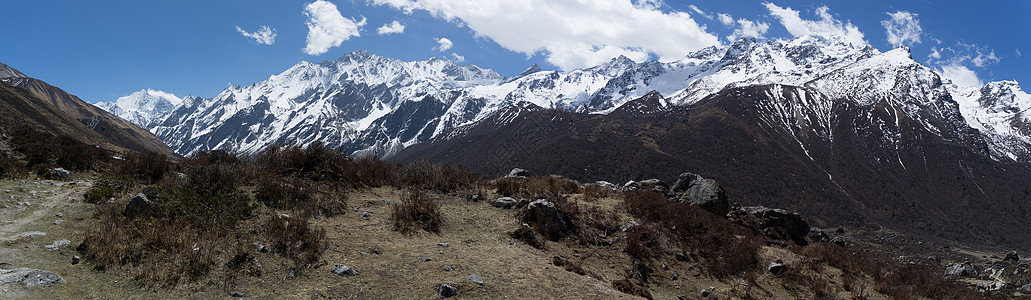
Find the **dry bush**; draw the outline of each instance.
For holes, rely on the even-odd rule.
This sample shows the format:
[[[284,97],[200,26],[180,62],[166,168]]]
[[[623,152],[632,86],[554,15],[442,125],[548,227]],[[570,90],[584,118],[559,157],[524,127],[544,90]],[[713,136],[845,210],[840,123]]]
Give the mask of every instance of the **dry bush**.
[[[716,277],[723,278],[735,275],[758,268],[759,238],[747,229],[690,204],[671,201],[663,195],[653,191],[632,191],[624,194],[624,206],[628,212],[646,222],[657,224],[654,228],[669,239],[671,243],[679,245],[686,253],[694,253],[703,258],[707,270]]]
[[[284,215],[274,215],[267,220],[263,228],[266,236],[271,243],[273,252],[293,260],[295,264],[293,268],[295,272],[315,266],[327,246],[323,243],[325,237],[325,230],[320,228],[312,229],[306,218],[294,218]]]
[[[455,168],[447,164],[441,165],[437,165],[422,161],[417,161],[399,167],[396,186],[400,188],[412,188],[432,190],[444,193],[449,193],[454,192],[460,189],[472,187],[479,181],[479,177],[470,170],[463,168]]]
[[[663,237],[656,229],[654,223],[650,223],[640,226],[636,226],[627,232],[626,245],[623,251],[635,259],[642,261],[646,261],[653,258],[660,257],[665,251],[661,240]]]
[[[125,194],[129,190],[135,186],[135,182],[131,177],[125,176],[119,176],[117,177],[102,177],[84,193],[84,202],[95,204],[105,202],[119,195]]]
[[[433,233],[439,233],[444,222],[440,207],[438,203],[426,195],[424,191],[416,189],[405,191],[402,196],[401,203],[393,205],[391,217],[394,225],[394,230],[407,234],[412,233],[418,230],[423,230]]]
[[[15,130],[11,134],[10,144],[14,151],[24,154],[25,168],[41,175],[45,175],[50,168],[61,167],[69,170],[90,171],[101,171],[110,163],[110,153],[106,150],[79,141],[71,137],[60,135],[60,136],[27,127],[23,127]]]
[[[627,294],[639,296],[648,299],[653,299],[653,298],[649,291],[643,287],[639,286],[630,280],[626,279],[620,279],[612,282],[612,286],[619,291]]]
[[[565,196],[551,195],[543,199],[552,203],[560,215],[562,220],[566,224],[565,228],[559,228],[557,224],[552,224],[549,220],[541,219],[546,217],[531,214],[530,210],[520,210],[517,214],[516,218],[523,223],[527,224],[541,236],[552,241],[558,241],[568,236],[580,237],[587,233],[582,232],[584,222],[580,207],[575,202],[571,201]]]
[[[503,196],[510,197],[515,197],[520,196],[522,189],[521,180],[518,178],[500,178],[495,181],[495,186],[497,193]]]
[[[613,190],[599,185],[594,184],[590,184],[583,187],[583,192],[585,200],[589,201],[593,201],[604,198],[611,197],[613,193]]]
[[[143,153],[129,152],[124,155],[123,160],[114,163],[107,175],[116,176],[130,176],[145,184],[151,184],[160,181],[171,169],[172,165],[168,158],[163,155],[153,152]]]

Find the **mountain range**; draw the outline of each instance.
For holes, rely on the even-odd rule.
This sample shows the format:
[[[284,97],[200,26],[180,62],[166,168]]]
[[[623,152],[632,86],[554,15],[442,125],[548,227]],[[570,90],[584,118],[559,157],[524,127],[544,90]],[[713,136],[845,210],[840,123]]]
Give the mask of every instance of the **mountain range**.
[[[301,62],[284,72],[248,86],[232,86],[213,98],[186,97],[169,111],[123,114],[136,119],[182,156],[201,150],[218,149],[250,154],[272,144],[307,145],[318,141],[356,156],[374,155],[397,161],[426,160],[465,166],[486,176],[499,176],[516,166],[541,174],[562,174],[581,181],[608,180],[618,182],[655,178],[672,180],[681,172],[696,172],[721,182],[735,201],[745,205],[767,205],[800,211],[820,227],[845,225],[873,229],[885,228],[950,243],[1031,248],[1031,234],[1022,229],[1031,226],[1031,115],[1031,97],[1014,81],[990,82],[980,87],[962,87],[942,77],[937,71],[914,60],[905,46],[883,52],[869,45],[857,45],[840,38],[805,36],[789,40],[742,39],[730,45],[702,49],[675,61],[636,62],[621,56],[596,67],[567,71],[545,71],[535,65],[508,79],[489,69],[439,59],[405,62],[358,51],[319,64]],[[110,111],[158,107],[116,101]]]

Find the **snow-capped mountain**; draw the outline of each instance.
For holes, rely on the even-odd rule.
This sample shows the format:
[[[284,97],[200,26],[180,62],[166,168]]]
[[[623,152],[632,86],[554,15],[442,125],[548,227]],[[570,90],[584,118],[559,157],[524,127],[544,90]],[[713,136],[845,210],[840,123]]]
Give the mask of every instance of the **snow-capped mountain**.
[[[121,97],[113,101],[103,102],[98,102],[95,105],[124,119],[130,122],[145,128],[153,120],[157,118],[162,117],[169,113],[175,106],[180,104],[183,100],[172,94],[161,91],[148,89],[144,89],[125,96]]]
[[[831,101],[847,97],[856,105],[883,105],[893,113],[908,115],[939,135],[978,147],[978,138],[987,141],[984,151],[995,158],[1029,161],[1030,135],[1024,112],[1031,103],[1015,82],[992,82],[981,89],[960,89],[943,82],[935,71],[913,60],[906,47],[882,52],[868,45],[855,45],[838,38],[806,36],[788,40],[758,41],[744,38],[730,45],[705,48],[675,61],[638,63],[621,56],[596,67],[567,71],[544,71],[535,65],[508,79],[491,70],[435,58],[424,61],[405,62],[358,51],[318,64],[301,61],[286,71],[246,87],[232,86],[213,98],[188,97],[168,113],[153,118],[147,127],[182,155],[209,148],[252,153],[274,143],[306,145],[317,140],[362,155],[388,156],[415,143],[461,135],[463,129],[517,104],[585,113],[606,113],[653,90],[665,96],[671,104],[688,107],[725,89],[760,85],[804,87],[809,94],[804,109],[822,113],[797,122],[825,122],[835,116],[828,115]],[[801,109],[788,107],[770,108],[774,110]]]

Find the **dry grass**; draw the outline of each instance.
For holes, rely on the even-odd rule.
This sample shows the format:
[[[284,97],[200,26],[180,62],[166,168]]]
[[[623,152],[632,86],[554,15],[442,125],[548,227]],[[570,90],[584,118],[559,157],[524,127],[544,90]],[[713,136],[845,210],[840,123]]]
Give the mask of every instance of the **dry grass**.
[[[394,230],[404,233],[410,234],[420,230],[439,234],[444,222],[444,218],[441,212],[439,204],[427,195],[423,190],[407,190],[402,197],[401,203],[393,205],[391,216],[394,226]]]

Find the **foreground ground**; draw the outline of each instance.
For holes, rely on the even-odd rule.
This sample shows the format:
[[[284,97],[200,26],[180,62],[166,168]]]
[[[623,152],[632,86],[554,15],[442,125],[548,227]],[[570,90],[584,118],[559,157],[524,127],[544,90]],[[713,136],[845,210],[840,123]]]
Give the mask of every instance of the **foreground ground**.
[[[334,216],[313,218],[310,225],[326,230],[325,250],[319,263],[312,268],[296,273],[272,266],[274,259],[265,260],[267,272],[224,281],[219,278],[169,286],[141,283],[119,268],[110,268],[102,272],[95,269],[89,260],[72,265],[72,257],[82,255],[73,249],[83,241],[83,233],[98,222],[94,205],[83,202],[83,194],[95,181],[89,175],[65,181],[20,180],[0,182],[0,269],[31,268],[51,271],[60,275],[67,283],[50,286],[25,287],[19,284],[0,285],[0,298],[68,299],[72,298],[125,299],[178,298],[196,299],[229,298],[233,291],[250,298],[335,299],[430,299],[438,297],[437,287],[446,283],[458,288],[460,298],[487,299],[613,299],[639,298],[616,290],[612,282],[626,278],[636,264],[626,252],[626,233],[616,232],[607,237],[612,244],[587,246],[574,243],[548,242],[545,249],[534,248],[510,236],[521,224],[514,210],[493,207],[484,201],[470,201],[464,194],[428,194],[440,204],[444,222],[439,234],[421,231],[405,235],[392,229],[391,209],[403,196],[396,188],[361,189],[348,192],[347,212]],[[702,271],[698,262],[669,259],[652,262],[647,289],[655,299],[701,299],[705,289],[710,299],[745,298],[771,299],[816,298],[809,289],[768,272],[765,267],[777,260],[790,266],[801,265],[806,258],[782,247],[762,246],[759,252],[759,269],[740,275],[720,279]],[[866,277],[844,287],[841,269],[821,265],[812,276],[820,276],[826,298],[863,299],[886,299]],[[616,221],[625,225],[643,223],[627,213],[616,196],[587,201],[583,195],[568,195],[584,208],[593,207],[615,216]],[[937,249],[940,257],[977,259],[1002,254],[958,249]],[[885,233],[881,245],[900,251],[919,245]],[[358,272],[353,276],[338,276],[329,271],[337,264],[351,266]],[[572,262],[582,268],[581,275],[556,265],[557,260]],[[63,239],[70,240],[70,246],[49,250],[45,247]],[[471,274],[482,278],[482,284],[470,281]],[[487,199],[497,198],[493,191],[489,191]],[[130,197],[126,194],[115,200],[125,201]],[[264,258],[254,248],[255,257]],[[1013,297],[1023,297],[1018,291]]]

